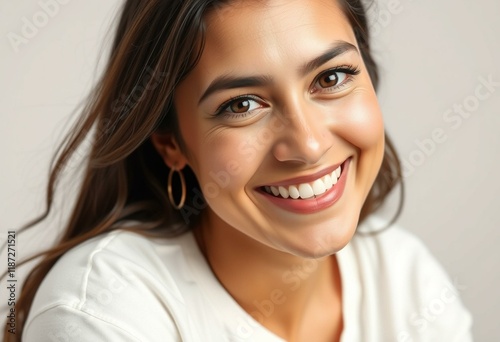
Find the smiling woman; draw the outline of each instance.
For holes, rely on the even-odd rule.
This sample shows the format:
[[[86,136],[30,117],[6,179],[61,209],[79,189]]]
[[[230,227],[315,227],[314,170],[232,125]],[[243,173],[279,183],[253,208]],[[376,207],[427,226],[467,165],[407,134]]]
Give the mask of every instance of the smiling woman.
[[[379,170],[384,155],[384,134],[381,114],[370,78],[357,47],[354,33],[338,5],[332,2],[319,2],[312,7],[301,1],[264,6],[260,3],[236,2],[208,15],[204,49],[195,67],[177,87],[174,100],[184,148],[175,148],[175,144],[166,137],[153,134],[153,143],[169,166],[181,169],[189,164],[202,188],[213,179],[209,174],[222,172],[229,162],[241,166],[241,172],[232,176],[230,182],[213,197],[205,197],[208,205],[204,218],[210,222],[203,231],[203,242],[208,246],[216,246],[220,252],[237,233],[250,238],[249,242],[263,244],[275,251],[302,257],[322,257],[333,254],[345,246],[355,232],[362,206]],[[239,152],[239,147],[263,130],[270,133],[260,150],[249,158]],[[272,119],[280,119],[285,128],[278,132],[271,130]],[[282,190],[283,194],[270,194],[262,190],[266,187]],[[321,188],[327,186],[322,178],[329,175],[331,180],[330,189],[326,192]],[[318,242],[331,241],[319,250]],[[269,264],[271,257],[267,255],[262,261]],[[340,167],[341,175],[330,175]]]
[[[373,235],[359,232],[386,224],[373,216],[390,192],[401,180],[401,170],[396,153],[385,133],[375,90],[378,82],[377,67],[370,54],[367,23],[362,2],[349,0],[129,1],[125,3],[108,67],[92,98],[59,155],[50,177],[47,213],[25,227],[31,227],[48,216],[58,175],[93,126],[96,130],[77,204],[58,244],[43,254],[43,259],[27,278],[17,309],[23,341],[323,341],[470,341],[471,319],[442,268],[416,238],[389,223],[384,231]],[[131,97],[139,84],[147,84],[134,105],[116,106],[116,99]],[[21,340],[21,334],[4,333],[6,341]],[[429,308],[432,314],[420,315],[422,308]]]

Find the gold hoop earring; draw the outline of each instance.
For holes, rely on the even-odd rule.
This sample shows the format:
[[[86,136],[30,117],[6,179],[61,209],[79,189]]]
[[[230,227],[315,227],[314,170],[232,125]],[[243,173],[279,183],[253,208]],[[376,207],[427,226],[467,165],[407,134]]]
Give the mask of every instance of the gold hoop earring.
[[[170,203],[175,209],[180,210],[184,205],[186,197],[186,186],[184,177],[182,171],[171,168],[168,177],[168,183],[167,185],[168,195]],[[172,180],[174,171],[178,172],[181,183],[181,197],[180,201],[177,205],[173,197],[172,182]]]

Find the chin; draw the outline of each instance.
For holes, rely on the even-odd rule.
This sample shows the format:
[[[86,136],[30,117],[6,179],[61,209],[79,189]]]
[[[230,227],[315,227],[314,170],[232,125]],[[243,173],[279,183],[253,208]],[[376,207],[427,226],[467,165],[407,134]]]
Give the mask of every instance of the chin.
[[[282,246],[285,251],[296,256],[306,258],[319,259],[336,253],[342,249],[350,242],[356,231],[359,219],[359,214],[346,217],[340,217],[318,225],[307,227],[299,234],[293,235],[293,240],[288,242],[286,246]]]

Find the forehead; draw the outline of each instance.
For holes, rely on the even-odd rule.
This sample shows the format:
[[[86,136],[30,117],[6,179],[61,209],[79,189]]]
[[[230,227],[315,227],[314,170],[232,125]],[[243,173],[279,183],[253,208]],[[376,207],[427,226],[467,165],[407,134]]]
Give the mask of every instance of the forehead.
[[[357,46],[356,40],[352,29],[340,6],[336,0],[235,0],[216,6],[205,16],[205,44],[200,60],[187,78],[196,81],[190,84],[200,91],[212,79],[222,74],[236,73],[241,74],[278,74],[296,67],[313,58],[337,41],[343,40]]]
[[[239,0],[216,6],[205,18],[206,28],[206,48],[207,54],[216,52],[220,55],[224,54],[227,59],[242,52],[246,54],[266,55],[270,57],[295,50],[303,50],[316,44],[320,41],[328,41],[328,45],[337,40],[345,40],[356,46],[355,38],[351,27],[340,6],[336,0]]]

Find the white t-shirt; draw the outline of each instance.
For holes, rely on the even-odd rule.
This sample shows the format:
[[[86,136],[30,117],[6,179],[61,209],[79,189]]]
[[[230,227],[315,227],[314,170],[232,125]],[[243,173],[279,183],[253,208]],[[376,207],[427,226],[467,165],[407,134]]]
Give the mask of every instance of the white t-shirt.
[[[118,230],[89,240],[67,252],[50,271],[38,290],[25,327],[23,340],[27,342],[64,341],[142,341],[149,342],[162,341],[216,342],[233,341],[282,342],[285,341],[262,326],[249,314],[242,309],[217,280],[201,253],[191,232],[169,239],[147,238],[135,233]],[[392,342],[428,341],[437,342],[472,341],[471,332],[472,318],[459,299],[460,286],[454,286],[442,268],[419,240],[409,233],[397,227],[393,227],[374,236],[355,235],[349,244],[337,254],[341,274],[343,322],[342,342]],[[272,296],[257,309],[261,315],[269,315],[278,302],[272,302]],[[293,289],[301,279],[290,277],[283,284],[284,288]],[[377,224],[381,222],[372,218],[358,228]]]

